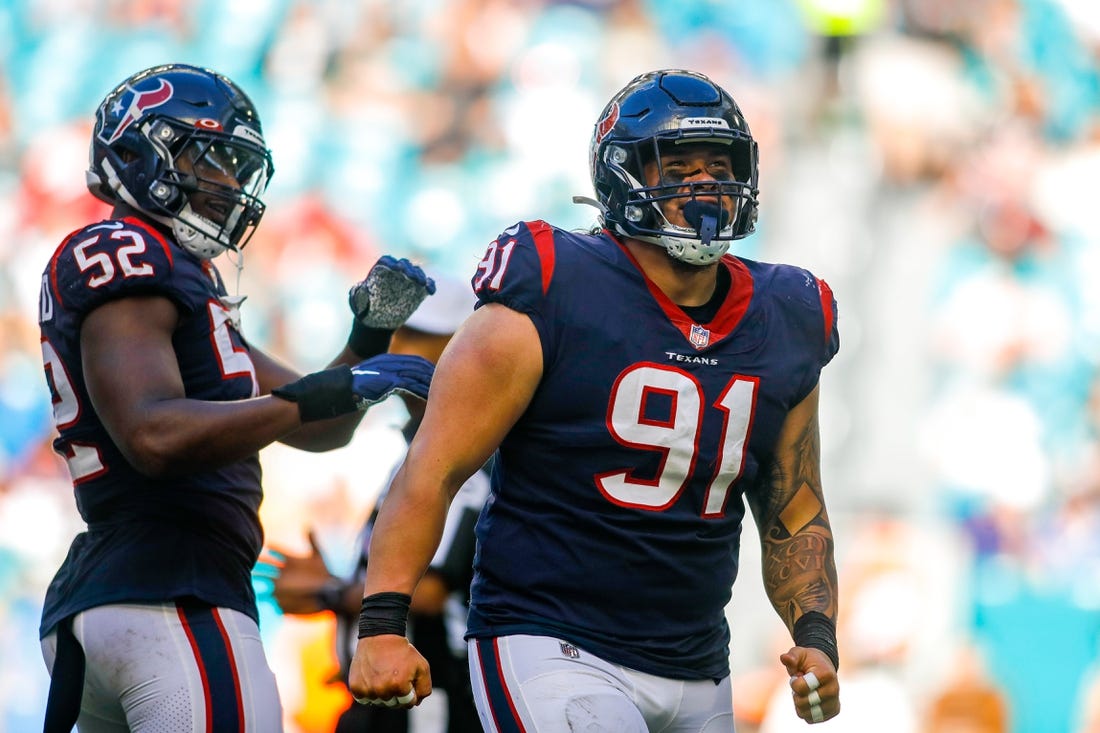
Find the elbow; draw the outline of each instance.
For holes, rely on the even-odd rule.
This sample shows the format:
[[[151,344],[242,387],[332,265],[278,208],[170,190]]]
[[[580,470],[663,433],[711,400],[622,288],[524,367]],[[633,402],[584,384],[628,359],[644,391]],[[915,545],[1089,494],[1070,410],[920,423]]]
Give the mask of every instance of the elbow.
[[[136,471],[149,478],[156,479],[168,478],[179,473],[186,461],[179,456],[177,451],[173,451],[166,441],[154,431],[140,431],[116,442],[125,458]]]
[[[318,447],[318,451],[325,451],[345,447],[350,444],[355,433],[355,429],[353,428],[344,430],[336,431],[327,436],[327,439],[323,441],[323,445]]]
[[[350,444],[355,433],[355,425],[347,429],[334,429],[326,425],[324,430],[310,429],[314,426],[308,426],[293,433],[282,439],[281,442],[307,452],[324,452],[345,447]]]

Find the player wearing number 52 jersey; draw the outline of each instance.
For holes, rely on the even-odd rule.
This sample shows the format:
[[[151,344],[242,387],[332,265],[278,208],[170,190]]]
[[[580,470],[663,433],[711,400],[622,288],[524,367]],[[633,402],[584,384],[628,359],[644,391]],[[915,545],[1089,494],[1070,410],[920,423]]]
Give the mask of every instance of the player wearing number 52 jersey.
[[[157,296],[169,299],[180,315],[172,339],[184,390],[189,399],[223,402],[259,396],[255,366],[240,333],[236,309],[211,261],[193,258],[152,227],[133,217],[94,224],[70,235],[52,257],[44,277],[42,339],[47,378],[55,399],[56,449],[68,462],[78,507],[90,530],[79,537],[61,574],[55,579],[42,622],[45,629],[84,607],[122,601],[152,601],[182,595],[198,595],[215,604],[254,615],[250,586],[240,581],[248,576],[263,538],[257,514],[262,496],[260,464],[255,453],[229,463],[182,473],[153,482],[127,459],[90,402],[83,372],[80,337],[82,320],[99,306],[124,297]]]
[[[40,300],[41,347],[58,435],[54,447],[67,463],[86,531],[77,535],[46,593],[40,629],[44,659],[52,677],[44,730],[101,733],[116,731],[278,731],[283,727],[278,692],[260,641],[251,573],[263,541],[258,513],[262,496],[259,451],[276,440],[303,450],[320,451],[347,445],[366,407],[399,389],[426,396],[433,365],[418,357],[384,354],[393,331],[434,288],[431,280],[409,262],[383,257],[351,292],[353,319],[350,341],[324,370],[303,376],[247,342],[242,336],[238,295],[229,296],[212,260],[227,251],[240,268],[241,251],[265,209],[260,199],[273,169],[256,110],[242,90],[216,71],[171,63],[135,73],[108,94],[98,110],[87,177],[90,192],[114,206],[109,219],[83,227],[63,240],[44,270]]]
[[[586,233],[567,232],[540,220],[520,222],[493,240],[471,281],[479,303],[440,359],[422,423],[376,520],[350,689],[366,703],[413,704],[432,689],[421,656],[400,638],[406,600],[438,542],[443,508],[463,478],[495,452],[490,498],[480,515],[467,631],[471,676],[482,726],[489,731],[615,730],[714,733],[733,729],[726,608],[737,573],[741,525],[748,505],[762,537],[764,588],[795,644],[779,658],[791,680],[795,712],[810,723],[839,714],[836,582],[832,535],[820,479],[818,421],[819,375],[839,348],[836,309],[830,287],[803,268],[750,261],[727,253],[731,241],[753,232],[757,203],[756,146],[736,102],[720,87],[697,72],[666,70],[639,75],[611,100],[595,128],[589,157],[601,224]]]

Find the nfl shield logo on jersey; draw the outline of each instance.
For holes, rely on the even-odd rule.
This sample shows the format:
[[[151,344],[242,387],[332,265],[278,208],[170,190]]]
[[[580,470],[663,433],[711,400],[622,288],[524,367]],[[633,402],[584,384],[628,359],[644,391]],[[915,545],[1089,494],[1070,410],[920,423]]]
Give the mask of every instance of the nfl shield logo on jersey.
[[[692,324],[689,339],[690,343],[697,349],[705,348],[709,344],[710,336],[710,330],[696,324]]]

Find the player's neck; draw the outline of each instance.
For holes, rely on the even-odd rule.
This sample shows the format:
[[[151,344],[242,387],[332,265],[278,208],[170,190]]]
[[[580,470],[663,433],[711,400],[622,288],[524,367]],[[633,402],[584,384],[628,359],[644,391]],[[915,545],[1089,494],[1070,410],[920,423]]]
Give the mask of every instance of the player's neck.
[[[631,239],[625,239],[624,244],[635,258],[645,274],[670,300],[678,305],[692,307],[706,304],[714,293],[717,282],[717,264],[702,266],[689,265],[675,261],[661,248],[655,245]]]

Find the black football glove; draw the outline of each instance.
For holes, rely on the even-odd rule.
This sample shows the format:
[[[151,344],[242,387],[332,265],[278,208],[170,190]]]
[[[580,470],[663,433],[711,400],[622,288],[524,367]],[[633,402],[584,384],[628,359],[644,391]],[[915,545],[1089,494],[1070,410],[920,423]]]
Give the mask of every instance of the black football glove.
[[[295,381],[272,390],[274,396],[297,403],[302,422],[333,418],[359,410],[363,410],[397,392],[406,392],[426,399],[434,367],[431,362],[419,356],[391,354],[381,354],[352,367],[341,365],[307,375]]]

